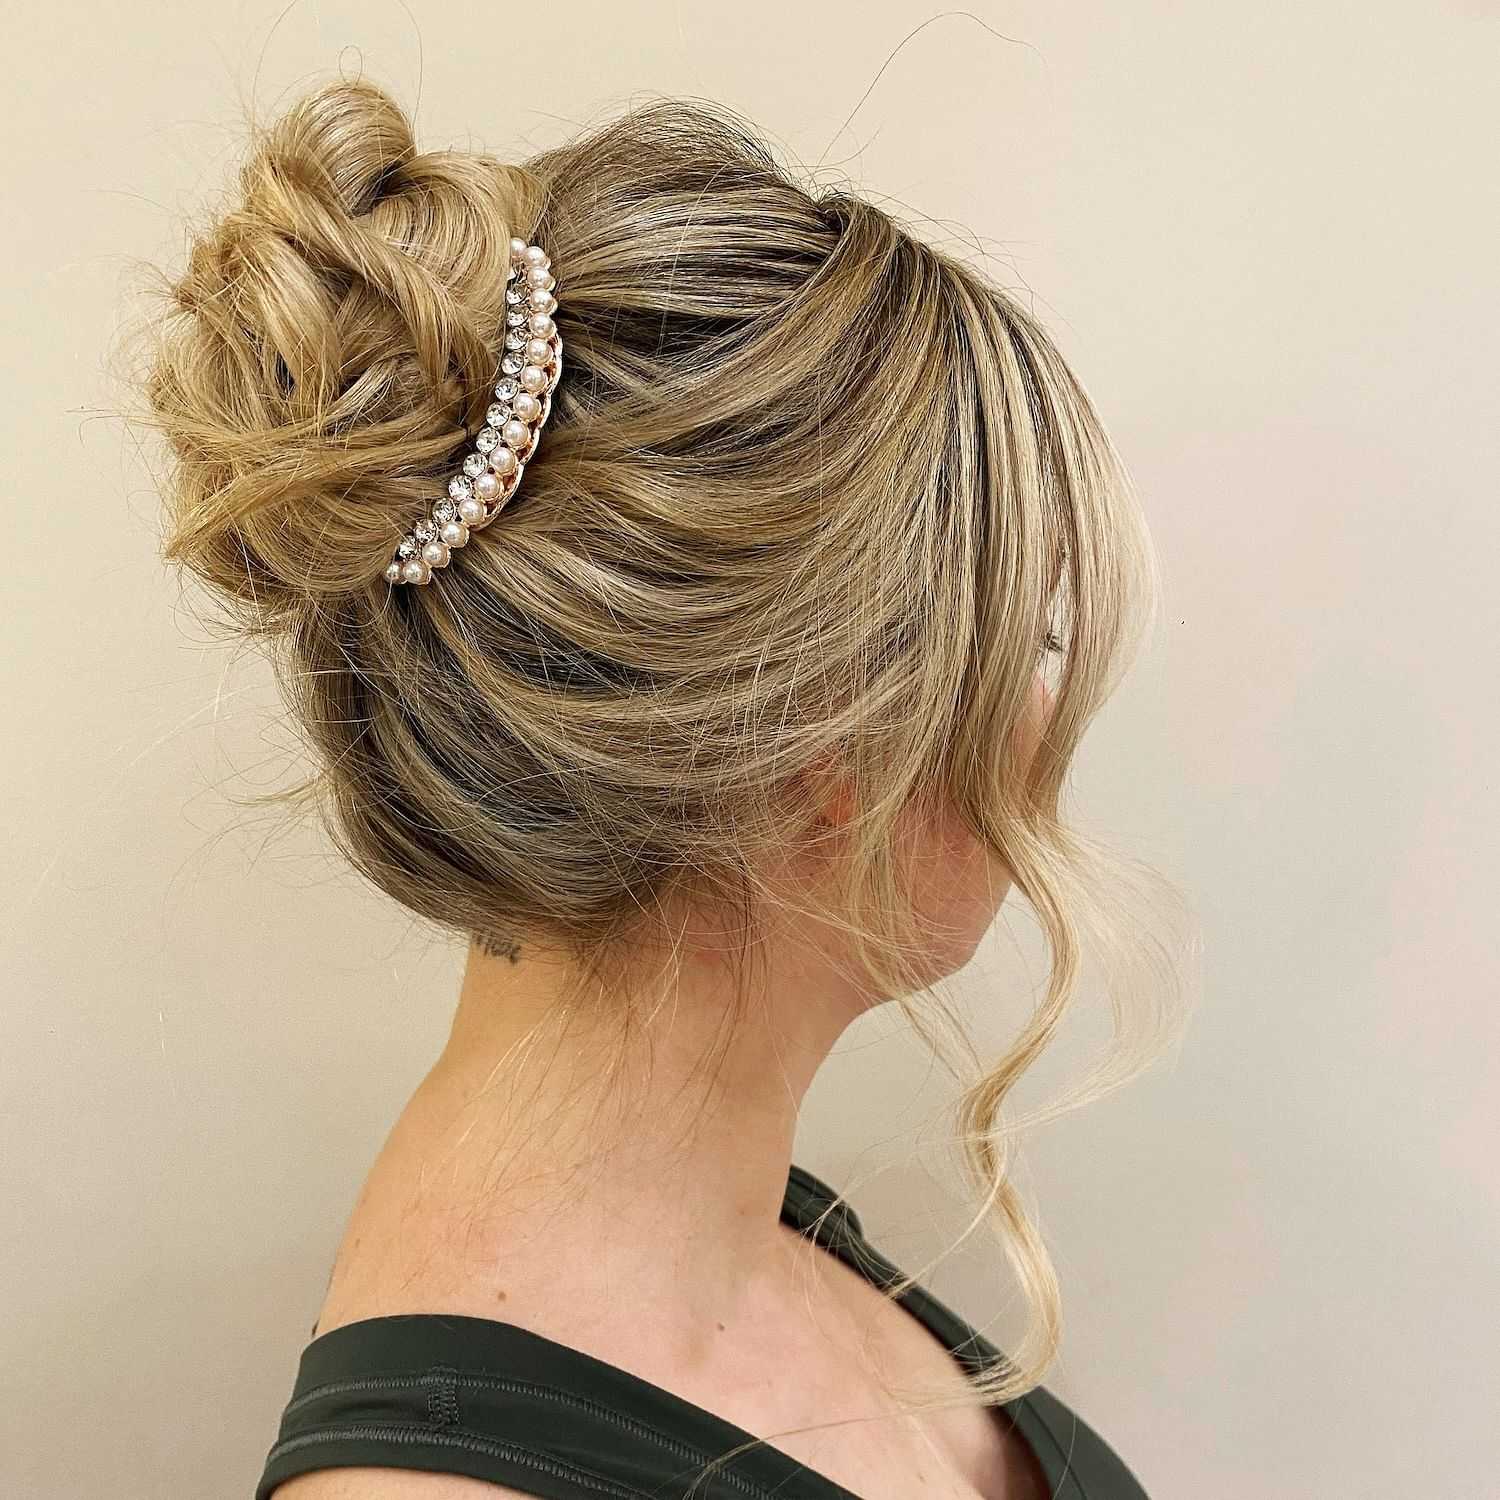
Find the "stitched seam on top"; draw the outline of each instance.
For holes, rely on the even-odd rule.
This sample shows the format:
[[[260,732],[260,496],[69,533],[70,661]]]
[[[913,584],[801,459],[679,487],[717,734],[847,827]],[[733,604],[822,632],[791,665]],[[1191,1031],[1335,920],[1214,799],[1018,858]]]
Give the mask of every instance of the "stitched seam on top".
[[[558,1389],[503,1377],[451,1373],[451,1367],[443,1371],[414,1371],[410,1373],[326,1383],[307,1392],[287,1407],[283,1418],[304,1405],[322,1397],[348,1392],[399,1389],[426,1385],[445,1384],[538,1397],[591,1414],[637,1436],[649,1439],[676,1457],[703,1465],[713,1461],[710,1453],[683,1442],[635,1418],[626,1417],[597,1402]],[[716,1473],[724,1483],[746,1495],[769,1500],[773,1492],[723,1467]],[[782,1452],[762,1442],[760,1446],[773,1454]]]
[[[315,1443],[352,1440],[378,1439],[401,1443],[425,1443],[462,1448],[530,1467],[576,1483],[619,1500],[654,1500],[647,1492],[607,1479],[538,1451],[510,1444],[497,1443],[477,1433],[451,1429],[439,1430],[373,1423],[319,1429],[284,1440],[275,1445],[267,1456],[267,1466],[279,1456]]]

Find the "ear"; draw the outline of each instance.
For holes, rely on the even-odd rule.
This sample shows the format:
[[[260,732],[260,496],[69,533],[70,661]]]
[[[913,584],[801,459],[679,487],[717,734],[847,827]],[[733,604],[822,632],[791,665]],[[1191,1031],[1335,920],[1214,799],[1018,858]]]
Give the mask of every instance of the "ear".
[[[830,750],[822,754],[802,772],[802,780],[807,795],[816,810],[815,816],[818,823],[833,829],[842,829],[853,819],[858,806],[853,783],[837,752]]]

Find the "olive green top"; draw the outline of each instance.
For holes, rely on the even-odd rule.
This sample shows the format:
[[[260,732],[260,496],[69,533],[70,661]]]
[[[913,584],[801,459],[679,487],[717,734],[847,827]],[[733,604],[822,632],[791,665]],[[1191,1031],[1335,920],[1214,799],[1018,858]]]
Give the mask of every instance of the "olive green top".
[[[332,1467],[367,1465],[452,1473],[500,1484],[543,1500],[681,1500],[690,1493],[701,1500],[860,1500],[854,1493],[720,1417],[634,1375],[511,1323],[465,1315],[403,1314],[357,1320],[314,1338],[302,1351],[296,1382],[254,1496],[268,1500],[276,1486],[300,1473]],[[1054,1500],[1146,1500],[1144,1492],[1102,1437],[1040,1387],[1002,1407],[1039,1462]],[[857,1216],[822,1181],[793,1166],[781,1217],[882,1289],[901,1275],[866,1239]],[[913,1285],[898,1300],[971,1372],[1004,1361],[1000,1351],[924,1289]],[[704,1466],[746,1443],[746,1448],[705,1475]]]

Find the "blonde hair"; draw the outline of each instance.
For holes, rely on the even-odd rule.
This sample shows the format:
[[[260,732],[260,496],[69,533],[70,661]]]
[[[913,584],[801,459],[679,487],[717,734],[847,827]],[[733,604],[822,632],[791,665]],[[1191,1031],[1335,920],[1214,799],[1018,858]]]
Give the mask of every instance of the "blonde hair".
[[[1059,820],[1059,801],[1074,748],[1117,677],[1149,594],[1148,552],[1125,477],[1086,394],[1034,316],[978,270],[931,247],[859,195],[800,187],[741,120],[701,103],[655,102],[517,166],[465,151],[419,152],[402,110],[372,84],[346,81],[317,90],[256,137],[233,203],[198,234],[159,327],[146,393],[173,455],[167,550],[228,602],[234,621],[269,644],[320,768],[301,793],[331,809],[331,832],[358,869],[413,913],[489,943],[545,941],[598,974],[675,892],[755,908],[763,859],[816,837],[802,773],[832,756],[859,808],[853,846],[825,915],[846,929],[872,991],[897,997],[935,1042],[941,1026],[920,1002],[922,933],[893,845],[903,810],[949,805],[1007,866],[1049,941],[1052,972],[1023,1034],[964,1094],[960,1126],[984,1212],[997,1223],[1034,1312],[1029,1334],[978,1386],[993,1401],[1035,1385],[1057,1346],[1058,1291],[1046,1253],[1008,1176],[1002,1108],[1016,1080],[1052,1037],[1075,986],[1085,933],[1110,925],[1091,846]],[[544,245],[558,274],[567,365],[542,452],[505,512],[424,589],[391,590],[382,569],[481,419],[498,359],[506,249],[513,235]],[[1050,631],[1063,635],[1049,725],[1023,761],[1017,738]]]

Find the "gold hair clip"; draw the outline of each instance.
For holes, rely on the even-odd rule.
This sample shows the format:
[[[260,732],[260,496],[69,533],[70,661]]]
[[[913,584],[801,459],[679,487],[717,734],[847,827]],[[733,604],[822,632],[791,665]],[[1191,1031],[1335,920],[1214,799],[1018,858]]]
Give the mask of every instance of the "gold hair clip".
[[[551,396],[562,370],[562,342],[553,317],[557,307],[549,257],[539,246],[512,238],[507,276],[504,351],[491,405],[460,470],[448,482],[446,495],[402,538],[384,572],[389,584],[427,584],[434,570],[448,565],[452,551],[465,545],[471,532],[489,524],[513,495],[551,409]]]

